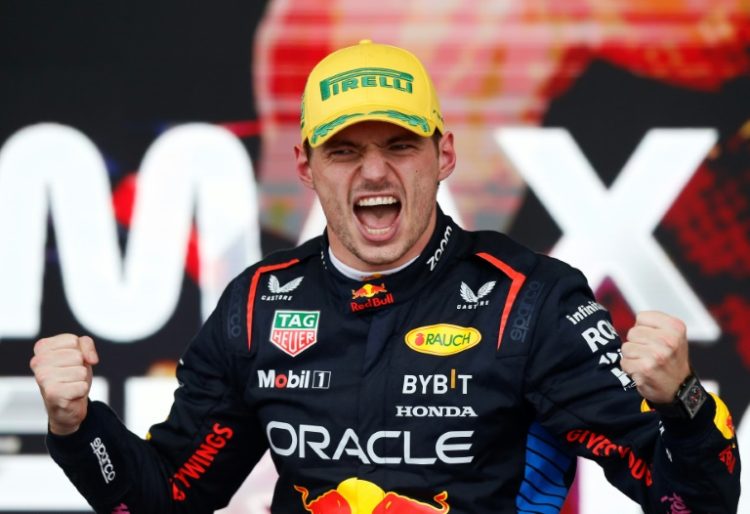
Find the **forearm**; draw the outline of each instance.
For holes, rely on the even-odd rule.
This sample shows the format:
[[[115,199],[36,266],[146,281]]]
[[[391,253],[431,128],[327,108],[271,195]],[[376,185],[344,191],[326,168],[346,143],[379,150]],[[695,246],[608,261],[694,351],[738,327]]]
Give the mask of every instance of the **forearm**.
[[[654,457],[655,476],[664,476],[662,487],[664,493],[651,500],[656,504],[681,503],[694,512],[737,512],[740,488],[740,463],[737,443],[728,409],[718,397],[710,397],[693,420],[680,420],[664,417],[662,423],[661,439]]]
[[[170,507],[168,481],[160,457],[148,443],[129,432],[112,411],[104,404],[91,402],[87,417],[75,433],[65,436],[48,435],[47,443],[50,454],[95,511],[110,514],[121,506],[128,507],[121,512],[155,512],[166,513],[173,512]]]

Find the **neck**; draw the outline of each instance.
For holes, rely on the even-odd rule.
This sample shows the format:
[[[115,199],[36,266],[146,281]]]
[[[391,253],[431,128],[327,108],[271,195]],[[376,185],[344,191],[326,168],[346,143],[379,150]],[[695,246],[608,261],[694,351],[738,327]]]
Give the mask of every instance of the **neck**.
[[[359,281],[365,281],[373,277],[389,275],[400,271],[408,266],[415,261],[417,257],[412,258],[411,260],[399,266],[390,269],[377,271],[371,270],[366,271],[357,269],[350,266],[341,261],[335,254],[332,248],[329,245],[328,253],[331,264],[343,275],[348,278]]]
[[[414,240],[409,239],[409,234],[399,234],[401,240],[381,246],[365,243],[359,246],[360,253],[356,254],[352,251],[339,239],[334,231],[327,227],[328,241],[333,254],[345,265],[352,268],[369,274],[381,274],[385,271],[400,268],[416,259],[423,251],[429,243],[437,225],[437,208],[434,206],[431,213],[427,214],[428,218],[427,224]],[[392,247],[391,253],[397,253],[400,244],[405,247],[401,255],[393,259],[388,258],[388,247]],[[373,260],[364,260],[361,256],[367,255],[366,251],[373,256]]]

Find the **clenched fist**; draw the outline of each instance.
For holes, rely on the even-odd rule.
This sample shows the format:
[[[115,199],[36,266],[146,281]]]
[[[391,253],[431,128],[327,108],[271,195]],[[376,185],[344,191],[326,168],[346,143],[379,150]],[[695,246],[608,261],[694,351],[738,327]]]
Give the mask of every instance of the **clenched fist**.
[[[77,431],[87,414],[88,396],[92,381],[92,366],[98,363],[98,356],[92,339],[87,336],[80,337],[70,334],[63,334],[48,338],[41,339],[34,345],[34,356],[29,363],[41,391],[49,419],[49,428],[52,433],[58,435],[66,435]]]
[[[637,315],[635,324],[628,332],[626,340],[622,346],[622,356],[621,367],[635,382],[637,388],[642,397],[654,404],[672,403],[680,386],[690,373],[690,367],[688,357],[688,345],[685,325],[681,320],[657,311],[645,311]]]

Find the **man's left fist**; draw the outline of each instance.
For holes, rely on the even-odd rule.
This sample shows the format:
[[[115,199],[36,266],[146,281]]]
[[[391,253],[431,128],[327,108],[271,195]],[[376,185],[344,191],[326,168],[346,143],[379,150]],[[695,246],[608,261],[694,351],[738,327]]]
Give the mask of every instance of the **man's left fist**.
[[[685,324],[680,320],[659,311],[645,311],[637,314],[635,324],[628,332],[627,337],[622,346],[621,368],[634,380],[640,395],[652,404],[672,403],[680,386],[691,372],[688,357],[688,346]]]

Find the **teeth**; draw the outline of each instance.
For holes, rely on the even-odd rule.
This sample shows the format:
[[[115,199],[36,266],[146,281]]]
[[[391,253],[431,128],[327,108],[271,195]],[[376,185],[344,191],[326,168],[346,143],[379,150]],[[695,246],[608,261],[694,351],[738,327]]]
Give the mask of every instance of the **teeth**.
[[[390,230],[390,227],[382,228],[379,229],[375,228],[365,227],[366,231],[370,234],[375,235],[380,235],[384,234]]]
[[[395,197],[389,196],[379,196],[377,197],[370,197],[361,199],[357,202],[357,206],[364,207],[383,205],[389,205],[394,204],[399,202]]]

